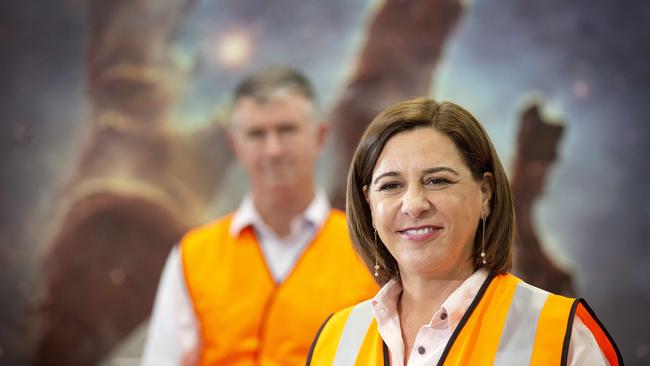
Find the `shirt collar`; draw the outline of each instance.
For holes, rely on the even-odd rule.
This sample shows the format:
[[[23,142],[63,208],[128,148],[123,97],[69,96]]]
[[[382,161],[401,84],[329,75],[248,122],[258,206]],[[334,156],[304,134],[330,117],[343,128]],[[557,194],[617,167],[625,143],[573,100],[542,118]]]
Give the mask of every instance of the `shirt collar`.
[[[435,311],[431,324],[439,313],[443,311],[449,314],[447,318],[451,329],[455,329],[480,289],[487,277],[489,273],[487,269],[481,268],[475,272],[462,283],[443,303],[440,308]],[[393,279],[384,285],[371,301],[372,310],[378,323],[385,319],[392,318],[397,315],[397,302],[402,291],[402,287],[400,281]]]
[[[251,193],[248,193],[244,198],[233,216],[229,230],[231,236],[238,236],[246,227],[251,226],[258,228],[265,228],[266,226],[255,207],[254,201]],[[325,191],[319,188],[316,191],[314,198],[304,212],[295,218],[292,223],[302,223],[306,222],[311,224],[318,228],[323,225],[329,214],[330,209],[330,205]]]
[[[445,311],[448,315],[449,326],[453,329],[457,326],[474,299],[488,276],[489,272],[486,268],[481,268],[475,272],[460,285],[443,303],[440,310]]]

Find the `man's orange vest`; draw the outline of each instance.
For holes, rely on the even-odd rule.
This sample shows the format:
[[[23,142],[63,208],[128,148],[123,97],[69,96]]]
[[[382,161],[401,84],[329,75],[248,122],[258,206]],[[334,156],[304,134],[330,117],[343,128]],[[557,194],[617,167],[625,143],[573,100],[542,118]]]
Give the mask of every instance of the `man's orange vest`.
[[[290,273],[282,283],[276,283],[270,273],[252,228],[244,228],[236,238],[229,234],[232,215],[189,232],[181,241],[181,253],[186,282],[200,326],[202,342],[199,365],[304,365],[311,341],[325,318],[330,314],[374,295],[378,288],[367,269],[354,251],[349,240],[344,214],[333,210],[318,233],[299,258]]]
[[[438,364],[446,366],[521,365],[566,365],[573,320],[577,315],[591,332],[610,365],[622,365],[623,360],[613,340],[584,301],[551,294],[527,284],[511,274],[498,275],[490,274],[451,336]],[[339,312],[326,321],[315,340],[307,362],[307,366],[381,366],[390,364],[388,351],[381,337],[371,311],[370,301],[366,301]]]

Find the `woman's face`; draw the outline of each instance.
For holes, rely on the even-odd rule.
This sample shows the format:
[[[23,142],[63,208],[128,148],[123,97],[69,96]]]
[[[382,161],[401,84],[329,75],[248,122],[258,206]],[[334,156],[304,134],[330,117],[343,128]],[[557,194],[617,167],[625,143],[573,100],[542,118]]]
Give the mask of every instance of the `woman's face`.
[[[458,273],[471,273],[473,269],[471,257],[474,239],[483,209],[487,212],[492,191],[490,183],[491,176],[488,172],[480,181],[476,181],[451,139],[432,128],[419,128],[394,135],[386,144],[375,166],[370,185],[364,188],[371,211],[374,225],[380,237],[397,262],[402,276],[413,275],[430,278],[440,278]]]

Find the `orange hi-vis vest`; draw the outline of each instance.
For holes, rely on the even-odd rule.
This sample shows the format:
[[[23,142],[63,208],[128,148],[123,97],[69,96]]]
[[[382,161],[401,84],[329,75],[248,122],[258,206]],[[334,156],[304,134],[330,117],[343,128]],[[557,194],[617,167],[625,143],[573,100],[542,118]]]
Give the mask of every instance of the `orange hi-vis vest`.
[[[199,365],[304,365],[313,338],[322,322],[329,314],[374,296],[378,288],[368,270],[354,251],[349,238],[344,214],[333,209],[322,227],[297,261],[289,275],[280,283],[276,283],[268,268],[252,227],[247,227],[234,237],[229,233],[232,215],[189,232],[181,241],[181,254],[187,287],[199,322],[202,343],[199,358]]]
[[[511,274],[496,275],[490,274],[449,339],[437,365],[465,365],[469,366],[494,365],[566,365],[573,321],[576,314],[591,332],[610,365],[623,365],[621,355],[612,339],[583,299],[578,300],[552,294],[527,284]],[[334,314],[322,326],[310,350],[307,366],[350,366],[391,365],[389,352],[379,333],[377,324],[372,315],[371,304],[369,300]]]

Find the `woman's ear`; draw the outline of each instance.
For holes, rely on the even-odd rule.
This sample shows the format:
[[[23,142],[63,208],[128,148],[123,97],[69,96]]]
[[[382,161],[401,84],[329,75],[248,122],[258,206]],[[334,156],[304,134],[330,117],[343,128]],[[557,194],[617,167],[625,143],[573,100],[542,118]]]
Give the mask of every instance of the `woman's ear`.
[[[494,180],[493,174],[490,172],[485,172],[479,184],[482,206],[482,215],[489,216],[490,212],[490,202],[493,194]]]
[[[371,217],[372,217],[373,213],[372,206],[370,202],[369,196],[369,192],[368,185],[364,185],[362,188],[363,194],[370,211]],[[374,222],[374,218],[372,218],[372,221],[373,228],[375,227]]]
[[[362,190],[366,201],[370,206],[369,198],[368,185],[364,185],[362,188]]]

